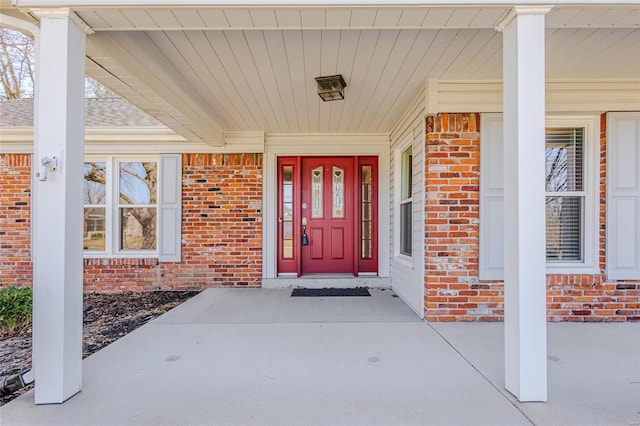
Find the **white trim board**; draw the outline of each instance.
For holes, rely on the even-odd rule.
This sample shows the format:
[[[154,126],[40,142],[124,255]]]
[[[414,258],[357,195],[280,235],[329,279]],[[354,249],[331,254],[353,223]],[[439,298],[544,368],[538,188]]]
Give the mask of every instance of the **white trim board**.
[[[176,0],[13,0],[14,5],[18,7],[100,7],[131,6],[177,6]],[[319,1],[315,0],[252,0],[244,2],[238,2],[233,6],[281,6],[302,5],[306,7],[331,6],[341,6],[345,4],[344,0],[325,0]],[[470,7],[470,0],[441,0],[435,1],[413,0],[404,0],[400,3],[409,6],[413,5],[420,6],[432,5],[441,7],[445,6]],[[582,5],[623,4],[636,5],[638,0],[557,0],[552,3],[558,5]],[[395,0],[351,0],[347,3],[356,6],[390,6],[397,7],[399,3]],[[229,6],[229,0],[191,0],[187,3],[192,6]],[[501,5],[510,6],[514,3],[506,3],[502,0],[483,0],[482,5]],[[550,3],[545,0],[529,0],[525,3],[532,5],[546,5]]]
[[[546,113],[600,113],[609,111],[640,110],[640,79],[633,80],[596,80],[574,81],[547,80],[546,85]],[[425,104],[427,114],[433,114],[441,112],[478,112],[483,113],[502,112],[503,92],[503,86],[502,81],[448,81],[428,80],[425,86],[427,94]]]
[[[167,153],[262,153],[264,149],[265,132],[224,132],[224,147],[214,147],[202,141],[189,141],[180,135],[165,127],[96,128],[90,127],[85,129],[85,153],[90,154],[116,155],[134,153],[148,154]],[[11,128],[0,129],[0,154],[23,153],[33,153],[33,127],[13,127]]]

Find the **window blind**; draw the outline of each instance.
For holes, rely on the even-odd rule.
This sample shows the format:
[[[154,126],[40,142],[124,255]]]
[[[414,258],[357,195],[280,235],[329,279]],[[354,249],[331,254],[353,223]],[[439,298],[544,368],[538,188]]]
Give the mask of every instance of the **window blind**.
[[[547,128],[545,142],[546,198],[546,257],[548,262],[566,262],[583,260],[583,227],[584,203],[586,194],[584,190],[584,128]]]

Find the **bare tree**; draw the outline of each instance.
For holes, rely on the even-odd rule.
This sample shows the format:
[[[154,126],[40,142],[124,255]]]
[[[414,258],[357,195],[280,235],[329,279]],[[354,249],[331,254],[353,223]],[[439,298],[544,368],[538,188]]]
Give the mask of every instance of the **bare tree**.
[[[0,99],[16,99],[33,97],[34,93],[35,69],[35,44],[33,38],[20,32],[4,27],[0,27],[0,79],[2,84],[0,88]],[[117,97],[112,91],[92,78],[85,77],[85,97],[94,98]]]
[[[121,226],[125,226],[124,217],[131,217],[138,223],[141,229],[141,239],[135,244],[144,249],[156,249],[156,222],[157,208],[133,207],[137,205],[157,205],[157,162],[120,162],[119,167],[119,199],[123,216]],[[86,162],[84,176],[84,196],[85,204],[98,205],[105,203],[107,178],[105,163],[93,162]],[[88,216],[93,213],[91,209],[85,209],[85,225],[87,222]]]
[[[85,98],[98,98],[119,97],[108,88],[97,81],[90,77],[85,77]]]
[[[18,31],[13,30],[4,27],[0,27],[0,72],[1,88],[0,97],[7,99],[17,99],[33,96],[34,78],[34,66],[35,44],[32,38]]]

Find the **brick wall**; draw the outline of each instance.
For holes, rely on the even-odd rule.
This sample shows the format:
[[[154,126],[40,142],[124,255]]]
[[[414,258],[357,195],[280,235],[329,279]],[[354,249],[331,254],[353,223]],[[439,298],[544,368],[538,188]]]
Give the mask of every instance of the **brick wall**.
[[[30,246],[30,185],[31,154],[1,154],[0,159],[0,286],[12,285],[17,286],[31,285],[32,269]]]
[[[425,210],[425,318],[429,321],[456,321],[499,320],[502,315],[502,284],[478,282],[479,181],[480,114],[439,114],[426,117]]]
[[[479,281],[478,276],[479,225],[479,186],[480,114],[439,114],[426,117],[426,189],[425,290],[425,317],[430,321],[501,321],[503,317],[503,283],[499,281]],[[548,319],[552,321],[583,321],[588,322],[640,320],[640,281],[610,282],[603,273],[596,275],[547,275],[547,297]],[[606,114],[601,117],[600,150],[600,254],[600,270],[605,271],[606,177]]]
[[[84,289],[89,292],[103,292],[201,289],[213,286],[260,286],[262,270],[262,154],[184,154],[183,161],[182,261],[178,263],[161,263],[155,258],[127,259],[84,259]],[[32,276],[29,247],[29,155],[10,155],[2,157],[0,181],[0,211],[2,239],[2,249],[0,261],[0,285],[30,285]]]

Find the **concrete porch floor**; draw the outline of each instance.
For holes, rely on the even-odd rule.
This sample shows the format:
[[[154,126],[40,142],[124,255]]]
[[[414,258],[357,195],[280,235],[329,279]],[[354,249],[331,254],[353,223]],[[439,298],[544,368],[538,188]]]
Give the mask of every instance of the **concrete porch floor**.
[[[290,298],[290,290],[244,289],[209,289],[84,360],[84,386],[81,392],[61,405],[34,406],[32,391],[0,408],[0,425],[482,425],[638,425],[640,408],[640,324],[593,324],[553,323],[548,326],[549,403],[519,403],[504,390],[502,323],[445,324],[423,323],[391,290],[371,289],[372,297]]]

